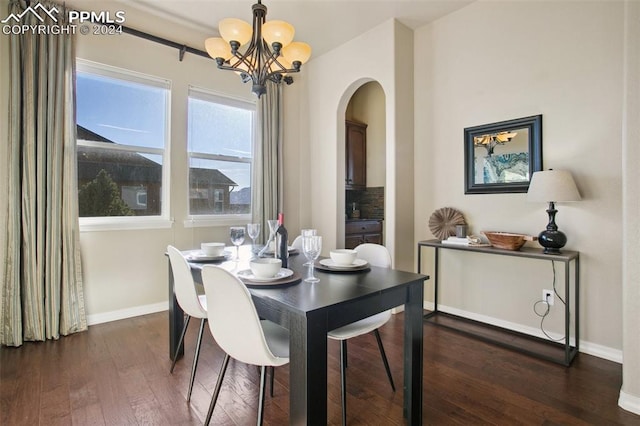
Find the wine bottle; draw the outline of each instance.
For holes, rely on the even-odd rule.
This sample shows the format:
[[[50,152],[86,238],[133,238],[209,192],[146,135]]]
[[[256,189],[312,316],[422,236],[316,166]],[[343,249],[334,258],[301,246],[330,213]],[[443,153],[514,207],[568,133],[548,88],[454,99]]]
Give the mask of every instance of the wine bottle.
[[[281,259],[282,263],[282,268],[288,268],[288,233],[284,224],[284,217],[283,213],[278,213],[278,223],[279,225],[277,231],[276,246],[276,250],[277,256]]]

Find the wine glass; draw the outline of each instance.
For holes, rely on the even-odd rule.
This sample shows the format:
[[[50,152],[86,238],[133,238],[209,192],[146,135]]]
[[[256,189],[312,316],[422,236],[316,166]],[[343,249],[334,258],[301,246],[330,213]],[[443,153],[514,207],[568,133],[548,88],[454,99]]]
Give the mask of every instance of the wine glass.
[[[274,253],[277,258],[277,250],[275,250],[275,239],[278,228],[279,227],[278,220],[267,220],[270,232],[270,235],[263,249],[260,251],[259,256],[260,257],[267,253],[270,249],[271,242],[273,241],[274,245]]]
[[[314,276],[314,261],[318,258],[321,251],[322,245],[322,237],[315,235],[303,237],[303,252],[305,256],[309,261],[309,276],[303,281],[310,282],[317,282],[320,280]]]
[[[239,246],[243,244],[245,237],[245,228],[240,226],[235,226],[230,228],[230,238],[233,245],[236,246],[236,260],[239,260]]]
[[[302,229],[300,234],[302,238],[309,236],[313,236],[317,235],[317,230],[315,229]],[[311,265],[311,262],[308,261],[304,263],[303,266],[307,266]]]
[[[259,236],[261,227],[260,223],[249,223],[247,226],[247,232],[252,241],[252,253],[256,254],[255,253],[255,239]]]
[[[271,242],[274,241],[275,243],[275,238],[277,230],[279,225],[277,220],[267,220],[270,232],[269,238],[264,246],[260,251],[258,254],[258,257],[261,257],[266,254],[269,250]]]

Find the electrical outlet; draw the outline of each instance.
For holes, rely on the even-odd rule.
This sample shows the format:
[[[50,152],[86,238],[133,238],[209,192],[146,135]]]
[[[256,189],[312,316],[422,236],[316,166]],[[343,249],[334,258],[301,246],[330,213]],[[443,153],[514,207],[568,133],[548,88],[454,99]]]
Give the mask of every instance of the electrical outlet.
[[[542,291],[542,300],[546,302],[549,306],[553,306],[554,304],[554,293],[552,290],[544,289]]]

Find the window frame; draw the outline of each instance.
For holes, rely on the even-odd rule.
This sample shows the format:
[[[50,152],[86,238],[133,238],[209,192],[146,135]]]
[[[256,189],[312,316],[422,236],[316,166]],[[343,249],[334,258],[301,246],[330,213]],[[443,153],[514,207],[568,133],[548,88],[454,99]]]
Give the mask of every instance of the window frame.
[[[162,160],[161,201],[161,210],[159,215],[139,216],[117,216],[79,217],[80,232],[93,231],[126,230],[135,229],[164,229],[172,227],[173,222],[170,218],[170,179],[171,173],[170,151],[171,129],[171,101],[172,87],[171,80],[88,60],[76,58],[76,75],[80,73],[90,74],[163,89],[165,98],[165,108],[164,137],[163,148],[155,148],[121,144],[115,145],[100,142],[90,141],[81,142],[76,139],[76,147],[82,146],[92,148],[99,148],[113,151],[142,153],[161,156]]]
[[[224,161],[249,164],[251,185],[253,184],[254,162],[256,139],[257,106],[255,101],[227,96],[204,88],[189,85],[187,97],[187,123],[189,123],[189,104],[191,99],[214,103],[244,109],[250,111],[251,115],[250,133],[251,143],[251,158],[192,151],[189,142],[189,132],[187,136],[187,188],[186,195],[187,217],[183,224],[187,228],[211,226],[227,226],[245,222],[252,222],[253,204],[251,202],[250,213],[236,214],[191,214],[189,197],[190,189],[189,177],[192,159],[198,159],[218,161]]]

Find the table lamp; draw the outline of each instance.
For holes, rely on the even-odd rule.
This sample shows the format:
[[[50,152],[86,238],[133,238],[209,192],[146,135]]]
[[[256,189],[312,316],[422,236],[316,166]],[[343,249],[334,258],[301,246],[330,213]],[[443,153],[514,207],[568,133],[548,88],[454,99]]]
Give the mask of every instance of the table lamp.
[[[560,249],[565,246],[567,239],[564,233],[558,230],[555,220],[556,211],[555,206],[555,202],[579,201],[581,197],[570,172],[562,170],[551,170],[534,172],[528,190],[527,200],[531,202],[548,202],[549,206],[547,210],[549,221],[546,229],[539,234],[538,239],[539,243],[544,247],[544,254],[556,254],[560,253]]]

